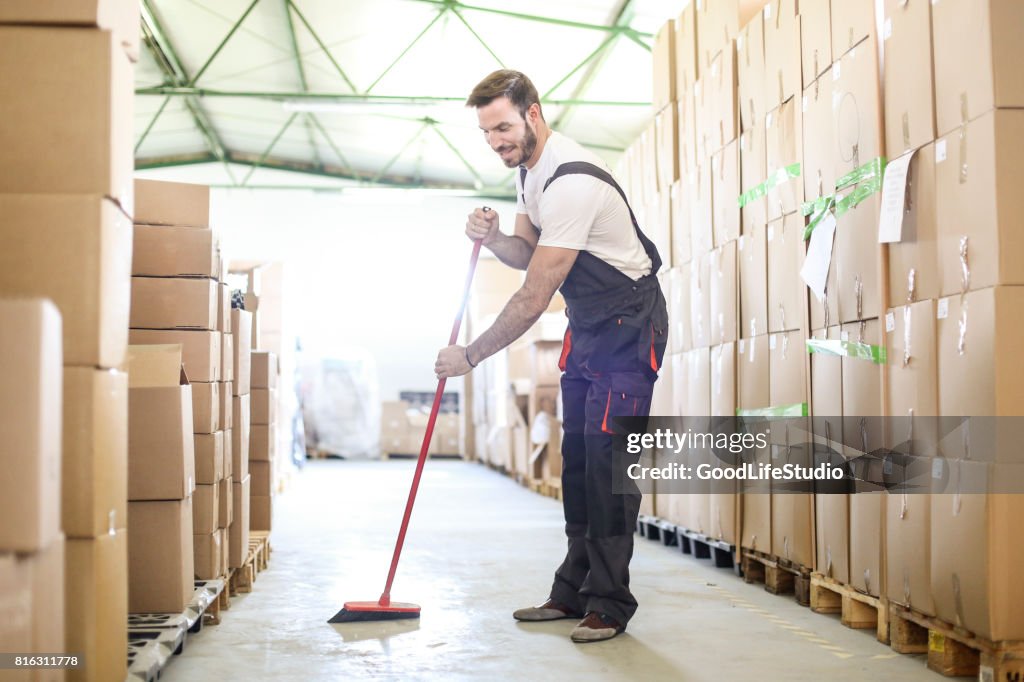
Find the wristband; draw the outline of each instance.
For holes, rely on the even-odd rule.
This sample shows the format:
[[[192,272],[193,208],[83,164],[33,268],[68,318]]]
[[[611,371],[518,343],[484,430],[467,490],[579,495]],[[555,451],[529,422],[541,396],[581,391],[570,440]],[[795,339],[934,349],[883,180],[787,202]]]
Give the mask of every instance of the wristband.
[[[465,348],[465,356],[467,363],[472,368],[476,368],[477,364],[472,363],[469,357],[468,350],[468,344]]]

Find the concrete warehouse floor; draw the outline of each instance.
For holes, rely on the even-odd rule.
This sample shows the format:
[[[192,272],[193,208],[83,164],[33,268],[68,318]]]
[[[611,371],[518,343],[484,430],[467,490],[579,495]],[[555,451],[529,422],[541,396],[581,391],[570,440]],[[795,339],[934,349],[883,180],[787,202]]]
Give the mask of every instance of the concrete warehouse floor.
[[[571,679],[713,680],[938,680],[920,657],[898,655],[874,640],[873,632],[844,629],[837,617],[815,614],[789,597],[774,596],[726,571],[638,536],[631,580],[641,607],[626,633],[609,642],[578,645],[567,639],[574,621],[519,625],[510,615],[515,608],[543,601],[564,548],[560,503],[531,492],[478,464],[437,460],[427,463],[392,598],[421,604],[421,620],[335,625],[325,623],[346,600],[376,600],[382,588],[415,463],[313,461],[278,500],[269,570],[260,574],[252,592],[233,600],[220,625],[205,628],[166,669],[164,682],[247,680],[294,681],[356,679],[534,680],[564,677]]]

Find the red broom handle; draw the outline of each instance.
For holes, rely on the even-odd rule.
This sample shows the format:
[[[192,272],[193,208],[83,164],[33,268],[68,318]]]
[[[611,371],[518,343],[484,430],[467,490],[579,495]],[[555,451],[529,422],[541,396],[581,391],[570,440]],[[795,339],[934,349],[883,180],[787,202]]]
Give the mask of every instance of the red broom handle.
[[[439,380],[414,475],[384,591],[379,601],[380,606],[390,606],[390,594],[419,485],[436,421],[446,382],[445,377]],[[457,341],[481,246],[481,240],[475,240],[471,256],[462,299],[451,333],[448,346],[454,345]]]

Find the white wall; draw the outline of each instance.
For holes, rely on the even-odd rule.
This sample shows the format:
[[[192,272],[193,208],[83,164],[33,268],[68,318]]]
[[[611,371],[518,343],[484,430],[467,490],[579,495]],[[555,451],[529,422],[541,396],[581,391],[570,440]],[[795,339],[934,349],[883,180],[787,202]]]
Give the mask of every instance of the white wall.
[[[376,359],[381,400],[397,399],[399,390],[433,391],[437,384],[432,370],[437,351],[446,344],[459,303],[472,245],[464,234],[466,214],[485,202],[500,212],[503,228],[510,232],[514,217],[514,204],[459,197],[436,196],[413,191],[375,190],[349,196],[336,193],[306,191],[214,189],[212,221],[221,234],[224,253],[228,259],[284,260],[287,269],[286,302],[291,327],[300,335],[304,348],[330,355],[351,347],[369,350]],[[449,382],[447,390],[462,390],[462,379]]]

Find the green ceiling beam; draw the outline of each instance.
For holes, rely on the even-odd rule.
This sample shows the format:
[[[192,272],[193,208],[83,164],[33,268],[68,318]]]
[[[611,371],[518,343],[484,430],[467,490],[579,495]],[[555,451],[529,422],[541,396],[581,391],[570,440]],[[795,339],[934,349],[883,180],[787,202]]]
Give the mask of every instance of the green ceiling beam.
[[[454,144],[444,134],[435,120],[430,123],[433,130],[455,155],[460,161],[474,177],[477,183],[482,187],[485,183],[483,178],[475,168],[464,156]]]
[[[218,45],[210,56],[189,82],[190,85],[195,85],[208,68],[237,31],[258,3],[260,0],[253,0],[253,1],[239,19],[231,28],[227,34]]]
[[[359,91],[335,59],[326,45],[298,7],[292,0],[288,0],[288,4],[298,17],[338,73],[352,91],[354,93]]]
[[[422,125],[417,131],[403,146],[398,153],[394,155],[374,177],[372,180],[373,184],[379,182],[382,177],[386,175],[391,168],[414,142],[420,138],[423,133],[432,125],[428,122]]]
[[[397,57],[371,84],[363,93],[368,95],[379,82],[394,68],[419,41],[435,24],[440,18],[446,14],[449,6],[445,5],[434,17],[428,24]]]
[[[217,97],[266,99],[271,101],[348,102],[360,102],[381,104],[416,105],[452,102],[465,102],[465,96],[410,96],[309,92],[237,91],[190,87],[164,86],[137,87],[136,95],[166,95],[190,97]],[[602,106],[649,107],[652,103],[637,101],[562,99],[542,99],[542,103],[554,106]]]
[[[265,151],[261,155],[259,159],[251,168],[240,184],[243,186],[247,183],[257,168],[261,166],[263,162],[267,159],[274,148],[284,134],[289,128],[299,113],[297,112],[291,115],[269,144]]]
[[[486,41],[485,42],[464,17],[457,9],[453,8],[452,11],[456,16],[473,36],[485,49],[502,69],[506,68],[504,63],[496,54]]]
[[[165,77],[172,86],[186,86],[190,79],[152,4],[152,0],[142,0],[141,12],[142,16],[142,31],[145,43]],[[230,167],[226,165],[227,152],[220,138],[198,100],[195,96],[187,96],[185,101],[186,107],[190,113],[197,128],[210,150],[220,161],[225,162],[225,169],[234,182],[235,180]]]
[[[560,87],[593,59],[599,55],[612,44],[616,37],[616,34],[610,34],[600,43],[598,47],[553,86],[542,96],[542,100],[550,98],[557,90]]]
[[[140,148],[157,121],[160,117],[171,100],[171,96],[167,95],[164,99],[161,105],[144,130],[134,148],[134,153],[137,154]]]
[[[291,11],[291,0],[283,0],[283,9],[286,17],[289,37],[302,89],[305,92],[309,90],[305,68],[299,47]],[[303,118],[304,127],[313,157],[318,165],[322,166],[322,162],[313,132],[311,121],[315,116],[308,112]]]
[[[611,26],[572,21],[553,17],[541,16],[498,9],[493,7],[484,7],[471,5],[453,0],[410,0],[417,2],[433,5],[439,7],[488,13],[506,17],[567,27],[631,35],[642,38],[652,38],[653,34],[641,32],[626,26]]]
[[[345,169],[355,180],[364,180],[353,168],[347,158],[342,152],[328,132],[317,117],[311,117],[312,122],[322,135],[343,165]]]

